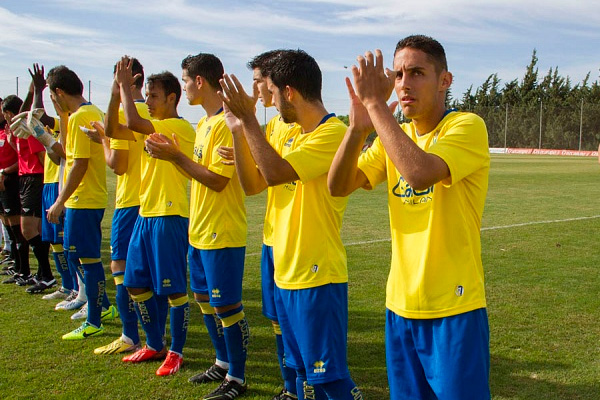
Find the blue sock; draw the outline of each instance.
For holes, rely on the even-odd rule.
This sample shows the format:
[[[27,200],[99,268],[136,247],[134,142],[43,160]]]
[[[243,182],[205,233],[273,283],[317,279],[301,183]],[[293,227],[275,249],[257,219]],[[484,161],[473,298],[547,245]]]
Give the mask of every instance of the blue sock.
[[[130,297],[126,289],[122,283],[122,278],[125,272],[117,272],[112,274],[115,278],[116,290],[116,304],[122,324],[122,331],[125,336],[132,340],[134,344],[140,343],[138,328],[138,320],[133,302]]]
[[[102,306],[104,309],[108,309],[111,305],[105,290],[102,300]]]
[[[68,264],[67,260],[63,251],[53,252],[53,257],[57,271],[60,274],[62,282],[62,288],[69,290],[73,290],[73,281]]]
[[[187,335],[187,331],[190,315],[190,309],[187,296],[186,296],[173,300],[169,300],[170,306],[170,321],[171,343],[170,350],[183,355],[183,348],[185,344]]]
[[[302,370],[295,370],[297,375],[296,382],[297,396],[299,400],[304,399],[327,400],[328,398],[323,389],[320,385],[308,385],[306,372],[303,368]]]
[[[102,263],[98,262],[97,263],[85,264],[83,265],[84,273],[85,291],[88,301],[88,309],[87,322],[99,328],[101,324],[102,301],[105,295],[105,277]]]
[[[132,299],[134,300],[136,307],[136,311],[138,315],[138,319],[146,335],[147,346],[152,349],[158,351],[162,350],[164,346],[162,340],[162,336],[158,319],[158,305],[155,296],[150,291],[140,295],[132,295]]]
[[[158,320],[161,334],[163,337],[166,336],[166,326],[167,316],[169,313],[170,306],[169,305],[169,300],[167,295],[159,295],[155,294],[156,301],[158,306]]]
[[[333,398],[343,400],[362,400],[363,398],[362,394],[360,390],[349,376],[346,378],[337,380],[332,382],[328,382],[323,384],[315,385],[315,388],[320,387],[322,388],[329,398]]]
[[[284,386],[287,391],[295,395],[297,390],[296,385],[296,371],[292,368],[285,365],[283,340],[281,334],[276,334],[275,337],[276,337],[277,353],[281,372],[284,382]]]
[[[245,379],[245,368],[247,356],[248,344],[250,334],[248,324],[243,311],[243,306],[239,306],[238,308],[230,310],[224,313],[218,313],[217,315],[222,322],[227,351],[229,362],[229,375],[236,378],[243,380]]]
[[[72,280],[73,284],[73,290],[79,291],[78,276],[83,280],[83,275],[81,269],[81,265],[78,258],[69,257],[68,251],[64,251],[65,256],[67,260],[68,266]]]
[[[216,352],[216,359],[225,362],[229,362],[225,340],[224,336],[223,327],[219,318],[214,314],[203,314],[204,323],[207,329],[208,333]]]

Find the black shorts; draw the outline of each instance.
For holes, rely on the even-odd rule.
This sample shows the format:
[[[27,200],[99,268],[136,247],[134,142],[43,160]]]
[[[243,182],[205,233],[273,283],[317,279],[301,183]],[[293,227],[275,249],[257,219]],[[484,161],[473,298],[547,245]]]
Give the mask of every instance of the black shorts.
[[[5,190],[0,192],[0,202],[2,205],[2,215],[9,216],[20,215],[21,211],[21,206],[19,192],[19,178],[17,173],[10,174],[6,174],[4,177],[4,182]]]
[[[32,174],[28,175],[23,175],[19,177],[21,208],[21,216],[29,216],[41,218],[43,216],[42,211],[43,176],[43,174]]]

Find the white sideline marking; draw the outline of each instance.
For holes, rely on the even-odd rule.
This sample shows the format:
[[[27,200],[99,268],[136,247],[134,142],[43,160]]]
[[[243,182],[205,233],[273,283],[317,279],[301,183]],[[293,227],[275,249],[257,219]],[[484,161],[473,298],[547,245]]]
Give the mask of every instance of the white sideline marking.
[[[600,218],[600,215],[596,215],[592,216],[571,218],[556,220],[551,220],[541,221],[529,222],[507,225],[489,227],[485,227],[481,228],[481,231],[504,229],[526,226],[535,225],[556,223],[565,222],[594,219]],[[352,242],[344,244],[345,247],[353,246],[376,243],[390,241],[390,238],[386,238],[384,239],[380,239],[356,242]],[[261,253],[250,253],[245,256],[252,256],[261,255]]]

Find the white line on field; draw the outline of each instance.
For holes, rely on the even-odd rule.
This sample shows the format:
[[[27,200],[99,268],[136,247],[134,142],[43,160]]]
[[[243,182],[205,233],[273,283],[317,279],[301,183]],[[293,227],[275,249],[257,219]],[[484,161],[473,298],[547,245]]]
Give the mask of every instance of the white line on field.
[[[537,221],[506,225],[487,227],[481,228],[481,231],[504,229],[526,226],[535,225],[556,223],[595,219],[600,218],[600,215],[595,215],[593,216],[579,217],[555,220]],[[384,239],[379,239],[364,241],[345,243],[344,245],[345,247],[369,244],[390,241],[390,238],[386,238]],[[258,253],[251,253],[245,255],[247,256],[256,256],[262,254],[257,252]]]

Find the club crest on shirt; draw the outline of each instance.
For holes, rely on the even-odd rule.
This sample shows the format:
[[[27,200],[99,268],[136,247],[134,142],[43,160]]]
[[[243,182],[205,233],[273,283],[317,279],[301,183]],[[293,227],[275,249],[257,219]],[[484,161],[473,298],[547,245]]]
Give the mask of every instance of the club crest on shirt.
[[[432,197],[434,189],[433,185],[423,191],[419,191],[412,188],[405,180],[401,175],[397,183],[392,190],[392,194],[397,197],[401,198],[404,204],[417,204],[426,203],[432,201]]]
[[[291,147],[293,142],[294,138],[290,138],[285,142],[284,146],[287,147]]]
[[[205,137],[208,136],[208,135],[210,132],[212,128],[212,126],[208,126],[206,129],[205,133]]]

